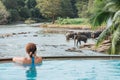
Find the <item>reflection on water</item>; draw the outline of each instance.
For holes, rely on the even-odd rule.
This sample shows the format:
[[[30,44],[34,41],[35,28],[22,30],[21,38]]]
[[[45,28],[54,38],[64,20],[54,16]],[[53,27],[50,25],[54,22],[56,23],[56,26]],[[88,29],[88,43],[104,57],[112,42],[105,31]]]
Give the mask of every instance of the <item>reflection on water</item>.
[[[25,80],[36,80],[37,74],[36,66],[35,65],[31,65],[27,71],[26,72],[26,77],[27,79]]]

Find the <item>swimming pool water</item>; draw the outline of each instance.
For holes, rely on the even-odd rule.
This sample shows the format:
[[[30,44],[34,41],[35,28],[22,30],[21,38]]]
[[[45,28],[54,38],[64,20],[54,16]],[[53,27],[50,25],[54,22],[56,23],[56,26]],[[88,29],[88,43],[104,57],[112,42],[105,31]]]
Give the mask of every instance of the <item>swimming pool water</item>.
[[[44,61],[43,62],[41,65],[37,65],[32,67],[30,65],[28,66],[19,65],[14,63],[0,63],[0,80],[120,80],[120,60],[48,60]]]

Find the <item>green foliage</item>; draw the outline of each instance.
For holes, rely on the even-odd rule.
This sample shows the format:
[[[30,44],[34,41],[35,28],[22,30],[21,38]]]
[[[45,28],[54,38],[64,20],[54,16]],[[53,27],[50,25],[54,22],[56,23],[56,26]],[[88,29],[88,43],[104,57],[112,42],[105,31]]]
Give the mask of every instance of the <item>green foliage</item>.
[[[9,19],[9,23],[14,21],[18,21],[20,17],[18,11],[15,9],[9,9],[10,14]]]
[[[9,9],[17,9],[18,3],[17,5],[17,0],[2,0],[2,1],[8,10]]]
[[[32,8],[31,10],[30,8],[31,18],[38,18],[42,17],[40,12],[38,8]]]
[[[100,28],[98,27],[105,23],[107,23],[108,18],[109,20],[110,15],[114,14],[106,11],[102,11],[98,13],[95,14],[97,15],[93,15],[90,19],[90,22],[93,27],[94,25],[93,29],[95,29]],[[96,23],[96,21],[97,21],[97,22]]]
[[[61,7],[60,5],[61,9],[62,13],[61,11],[60,16],[65,17],[74,17],[75,13],[73,11],[72,4],[70,0],[61,0]]]
[[[38,11],[40,10],[36,8],[37,2],[36,4],[36,0],[1,0],[4,4],[7,10],[10,14],[10,17],[6,19],[10,20],[9,21],[9,22],[20,21],[22,20],[23,21],[29,18],[33,18],[35,20],[40,21],[38,20],[42,17],[43,18],[41,15],[40,11]]]
[[[86,17],[90,16],[89,12],[88,11],[88,7],[91,5],[94,0],[93,1],[91,0],[53,0],[55,1],[51,0],[1,0],[9,13],[10,13],[10,17],[6,19],[10,20],[9,22],[13,21],[13,22],[17,20],[20,21],[20,20],[24,21],[26,19],[30,18],[38,20],[42,19],[40,18],[48,19],[52,18],[53,24],[56,18],[57,20],[57,17],[61,17],[64,18],[68,17],[73,18],[78,17],[78,16],[83,18]],[[14,17],[16,14],[18,19],[17,19]],[[90,5],[88,5],[89,3]],[[16,13],[13,13],[14,12]],[[16,20],[13,20],[14,19]]]
[[[59,17],[56,21],[57,24],[86,24],[87,23],[87,19],[83,18],[71,18],[73,19],[69,18],[61,18]]]
[[[33,8],[35,8],[36,4],[36,1],[34,0],[26,0],[25,2],[27,7],[30,9]]]
[[[17,2],[17,7],[20,8],[25,6],[25,0],[16,0]]]
[[[60,16],[65,17],[73,17],[74,13],[73,12],[72,5],[70,0],[53,0],[55,1],[51,0],[37,0],[37,6],[40,10],[40,12],[41,12],[43,16],[50,18],[52,18],[53,24],[54,22],[56,18],[56,17]]]
[[[0,0],[0,24],[4,24],[8,22],[7,19],[9,16],[9,14],[6,9],[2,2]]]
[[[77,12],[79,17],[87,17],[88,15],[88,1],[90,0],[76,0],[76,7],[78,11],[79,12]]]
[[[56,1],[50,0],[37,0],[37,4],[39,4],[37,6],[40,10],[42,14],[46,17],[52,17],[58,15],[59,15],[60,11],[60,7],[61,9],[60,5],[61,7],[60,2],[62,0],[54,0]]]
[[[73,8],[74,17],[78,17],[76,5],[76,0],[71,0],[72,10]]]
[[[118,0],[107,0],[105,3],[104,0],[97,0],[100,1],[104,1],[102,2],[106,4],[103,6],[102,4],[101,9],[98,5],[98,8],[95,8],[99,10],[95,10],[95,12],[92,22],[93,20],[93,26],[98,26],[102,24],[103,22],[107,22],[107,27],[106,28],[99,37],[97,43],[97,47],[105,38],[110,36],[111,44],[110,48],[108,52],[111,54],[116,54],[120,53],[120,48],[119,50],[120,46],[120,1]],[[110,23],[112,24],[110,25],[108,25],[109,23],[109,19],[112,19]],[[101,5],[100,3],[97,4]]]
[[[19,11],[21,17],[25,19],[29,18],[30,16],[30,12],[28,8],[26,7],[22,7]]]

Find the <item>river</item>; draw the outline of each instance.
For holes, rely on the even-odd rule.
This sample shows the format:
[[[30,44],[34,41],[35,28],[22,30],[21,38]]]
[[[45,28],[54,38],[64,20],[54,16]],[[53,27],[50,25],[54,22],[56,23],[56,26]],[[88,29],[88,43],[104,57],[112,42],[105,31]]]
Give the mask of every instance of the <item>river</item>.
[[[68,43],[65,38],[65,34],[61,33],[57,34],[59,33],[43,33],[43,31],[47,28],[35,27],[41,24],[39,24],[39,23],[37,24],[22,24],[6,25],[0,25],[0,35],[7,34],[13,34],[15,35],[11,35],[7,37],[0,37],[0,58],[10,58],[16,56],[27,56],[26,52],[25,51],[25,45],[30,42],[32,42],[36,44],[37,44],[37,54],[41,56],[80,56],[91,55],[89,56],[94,55],[103,55],[103,54],[87,50],[82,50],[82,52],[71,52],[65,51],[69,48],[74,47],[73,39],[72,41],[71,39]],[[89,38],[88,43],[94,43],[94,40]],[[64,31],[64,29],[60,28],[54,28],[58,30]],[[52,29],[54,29],[53,27]],[[69,28],[68,30],[70,30]]]

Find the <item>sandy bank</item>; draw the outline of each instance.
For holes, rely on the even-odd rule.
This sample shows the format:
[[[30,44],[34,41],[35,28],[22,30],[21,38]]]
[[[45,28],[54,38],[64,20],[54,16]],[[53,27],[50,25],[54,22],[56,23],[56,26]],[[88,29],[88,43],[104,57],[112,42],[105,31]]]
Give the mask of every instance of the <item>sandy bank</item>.
[[[66,25],[54,24],[44,24],[40,25],[40,27],[47,28],[63,28],[76,29],[87,29],[85,30],[90,29],[91,29],[91,26],[89,25]]]

